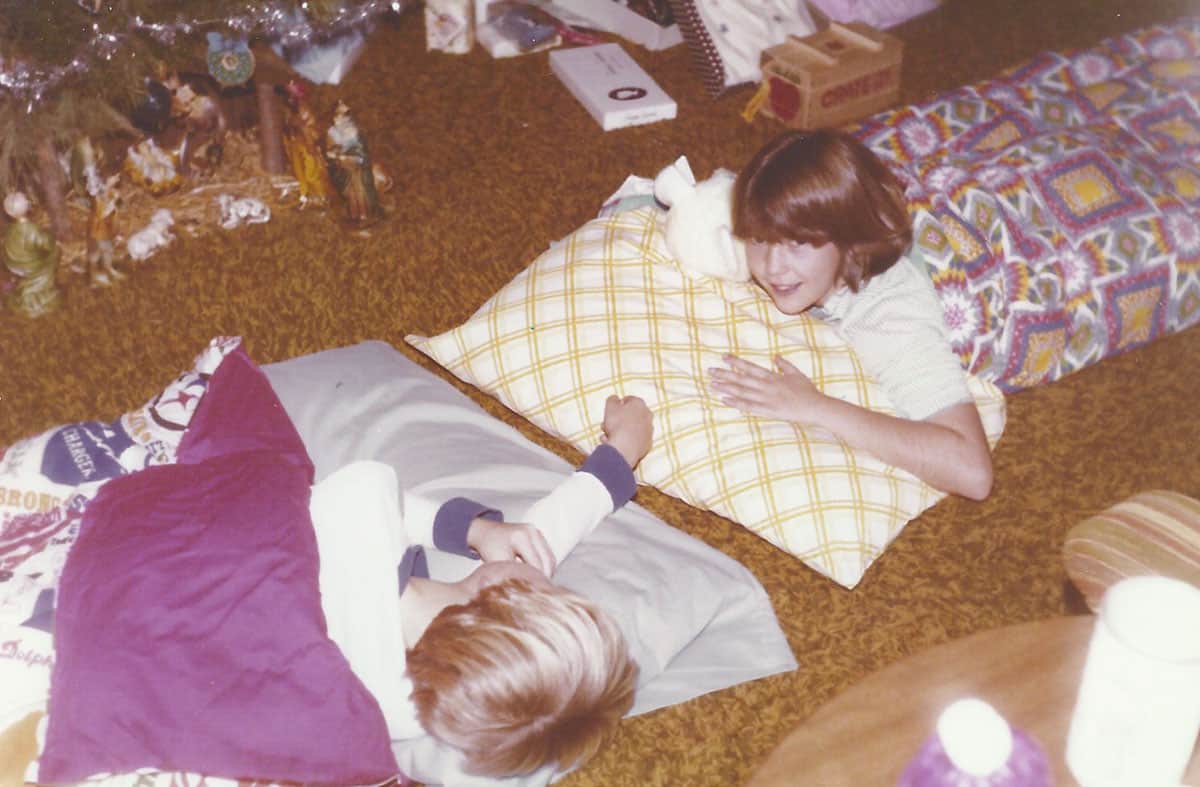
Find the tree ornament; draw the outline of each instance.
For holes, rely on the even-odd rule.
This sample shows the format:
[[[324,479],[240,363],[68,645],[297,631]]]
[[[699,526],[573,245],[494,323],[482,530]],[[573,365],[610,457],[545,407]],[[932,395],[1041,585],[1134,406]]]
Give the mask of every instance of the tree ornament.
[[[207,36],[208,44],[207,63],[210,74],[224,87],[234,87],[242,85],[254,74],[255,60],[246,40],[231,39],[217,32],[209,32]]]

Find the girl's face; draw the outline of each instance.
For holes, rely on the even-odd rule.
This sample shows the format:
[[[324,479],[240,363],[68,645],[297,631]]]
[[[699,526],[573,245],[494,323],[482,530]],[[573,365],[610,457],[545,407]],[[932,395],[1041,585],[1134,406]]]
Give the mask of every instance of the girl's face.
[[[768,294],[780,312],[791,315],[802,313],[815,304],[819,305],[838,283],[838,272],[840,268],[840,252],[835,244],[829,243],[819,246],[790,242],[775,244],[750,242],[746,245],[748,266],[752,277]]]

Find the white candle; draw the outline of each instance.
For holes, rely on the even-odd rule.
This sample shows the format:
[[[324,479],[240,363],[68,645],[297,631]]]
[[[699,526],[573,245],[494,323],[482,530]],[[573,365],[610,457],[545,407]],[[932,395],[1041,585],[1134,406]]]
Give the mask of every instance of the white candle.
[[[1125,579],[1110,588],[1104,596],[1091,640],[1067,740],[1067,765],[1082,787],[1176,787],[1181,781],[1200,731],[1200,589],[1187,583],[1163,577],[1149,576]]]

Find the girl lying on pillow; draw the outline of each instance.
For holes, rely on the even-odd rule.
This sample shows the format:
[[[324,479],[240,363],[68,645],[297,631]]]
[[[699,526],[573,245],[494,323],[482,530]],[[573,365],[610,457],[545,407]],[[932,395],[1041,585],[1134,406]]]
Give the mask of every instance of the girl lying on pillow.
[[[549,580],[560,560],[603,519],[630,499],[637,488],[631,471],[649,449],[652,432],[651,413],[641,398],[612,396],[606,403],[603,425],[605,440],[574,473],[520,517],[523,524],[503,523],[500,512],[458,497],[434,508],[411,494],[401,500],[392,466],[366,460],[347,465],[314,487],[311,509],[320,557],[320,591],[330,636],[381,707],[393,741],[428,734],[464,753],[463,771],[496,777],[530,773],[549,764],[566,771],[592,756],[632,705],[637,671],[618,626],[595,605]],[[443,582],[429,579],[422,544],[485,561],[461,582]],[[398,562],[401,593],[395,593]]]
[[[965,373],[946,336],[941,307],[919,251],[913,245],[912,225],[900,181],[868,148],[844,131],[786,131],[759,150],[737,177],[733,193],[733,235],[745,242],[749,274],[784,314],[809,313],[834,324],[901,415],[881,414],[822,394],[805,374],[780,356],[774,372],[730,354],[724,358],[729,368],[710,369],[712,387],[726,403],[747,413],[825,428],[849,445],[906,470],[936,488],[979,500],[988,496],[993,480],[991,457],[983,426],[966,384]]]

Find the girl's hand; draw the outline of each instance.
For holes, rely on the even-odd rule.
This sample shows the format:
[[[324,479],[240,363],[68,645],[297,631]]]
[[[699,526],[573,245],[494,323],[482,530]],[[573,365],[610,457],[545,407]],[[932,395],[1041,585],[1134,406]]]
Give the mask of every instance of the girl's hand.
[[[731,354],[724,354],[723,359],[729,368],[710,368],[711,387],[720,397],[722,402],[749,414],[804,424],[818,424],[817,412],[825,397],[805,374],[781,356],[775,356],[776,372],[769,370]]]
[[[506,522],[479,517],[470,522],[467,538],[468,545],[478,553],[484,562],[519,560],[539,570],[548,577],[552,575],[556,567],[556,559],[543,533],[532,525]]]

